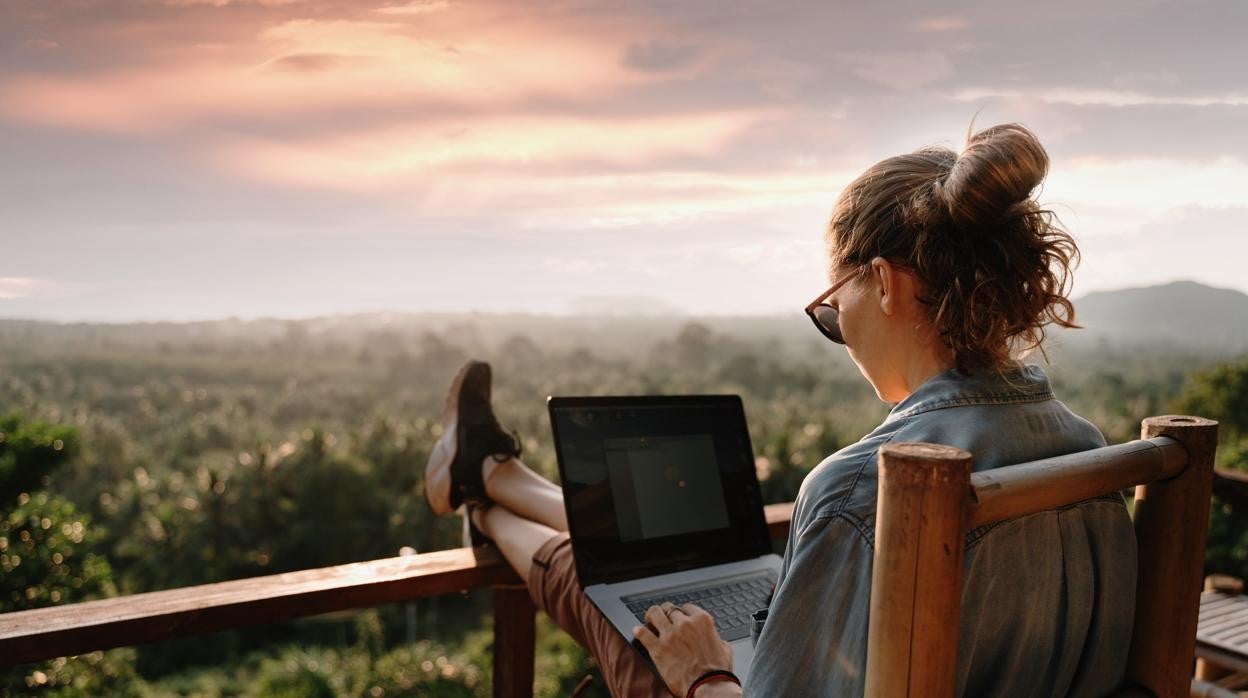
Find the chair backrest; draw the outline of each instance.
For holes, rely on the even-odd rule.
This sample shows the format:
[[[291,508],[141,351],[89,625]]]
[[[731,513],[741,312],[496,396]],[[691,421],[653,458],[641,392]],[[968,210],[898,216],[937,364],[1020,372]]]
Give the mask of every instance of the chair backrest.
[[[967,531],[992,522],[1023,516],[1135,486],[1133,518],[1138,547],[1137,603],[1124,692],[1167,697],[1189,696],[1217,434],[1217,422],[1197,417],[1165,416],[1144,419],[1140,441],[971,474],[972,454],[953,447],[928,444],[885,445],[879,453],[879,484],[866,675],[866,696],[952,696],[955,690],[964,543]],[[917,599],[921,579],[922,601]]]

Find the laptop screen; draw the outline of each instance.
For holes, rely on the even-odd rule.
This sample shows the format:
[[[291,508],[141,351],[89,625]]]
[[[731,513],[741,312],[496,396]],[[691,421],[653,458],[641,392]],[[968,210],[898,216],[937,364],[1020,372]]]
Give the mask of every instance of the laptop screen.
[[[612,582],[755,557],[771,551],[749,437],[740,398],[734,396],[675,396],[667,397],[567,397],[548,400],[579,580],[583,586],[604,582]]]

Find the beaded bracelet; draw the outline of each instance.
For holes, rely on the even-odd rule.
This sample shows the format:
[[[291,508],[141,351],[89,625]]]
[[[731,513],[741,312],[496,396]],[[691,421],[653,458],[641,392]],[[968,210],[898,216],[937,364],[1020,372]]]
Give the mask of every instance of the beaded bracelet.
[[[686,698],[693,698],[695,691],[703,685],[716,681],[729,681],[739,686],[741,685],[741,680],[731,671],[719,669],[706,672],[693,681],[686,694]]]

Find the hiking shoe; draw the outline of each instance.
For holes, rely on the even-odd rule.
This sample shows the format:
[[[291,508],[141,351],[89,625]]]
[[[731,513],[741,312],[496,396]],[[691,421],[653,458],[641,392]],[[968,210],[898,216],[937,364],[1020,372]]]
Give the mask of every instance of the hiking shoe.
[[[441,421],[443,431],[431,450],[424,474],[424,492],[427,503],[434,514],[445,515],[453,512],[466,502],[487,503],[481,466],[487,455],[500,462],[520,455],[521,449],[518,437],[505,431],[494,416],[491,405],[491,370],[488,362],[470,361],[457,373],[448,393]]]

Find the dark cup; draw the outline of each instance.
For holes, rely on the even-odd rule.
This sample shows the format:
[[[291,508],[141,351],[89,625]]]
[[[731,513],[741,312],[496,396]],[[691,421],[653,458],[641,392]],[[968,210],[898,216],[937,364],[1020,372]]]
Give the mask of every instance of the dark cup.
[[[752,644],[756,645],[768,615],[769,608],[764,608],[756,611],[751,614],[751,636]]]

